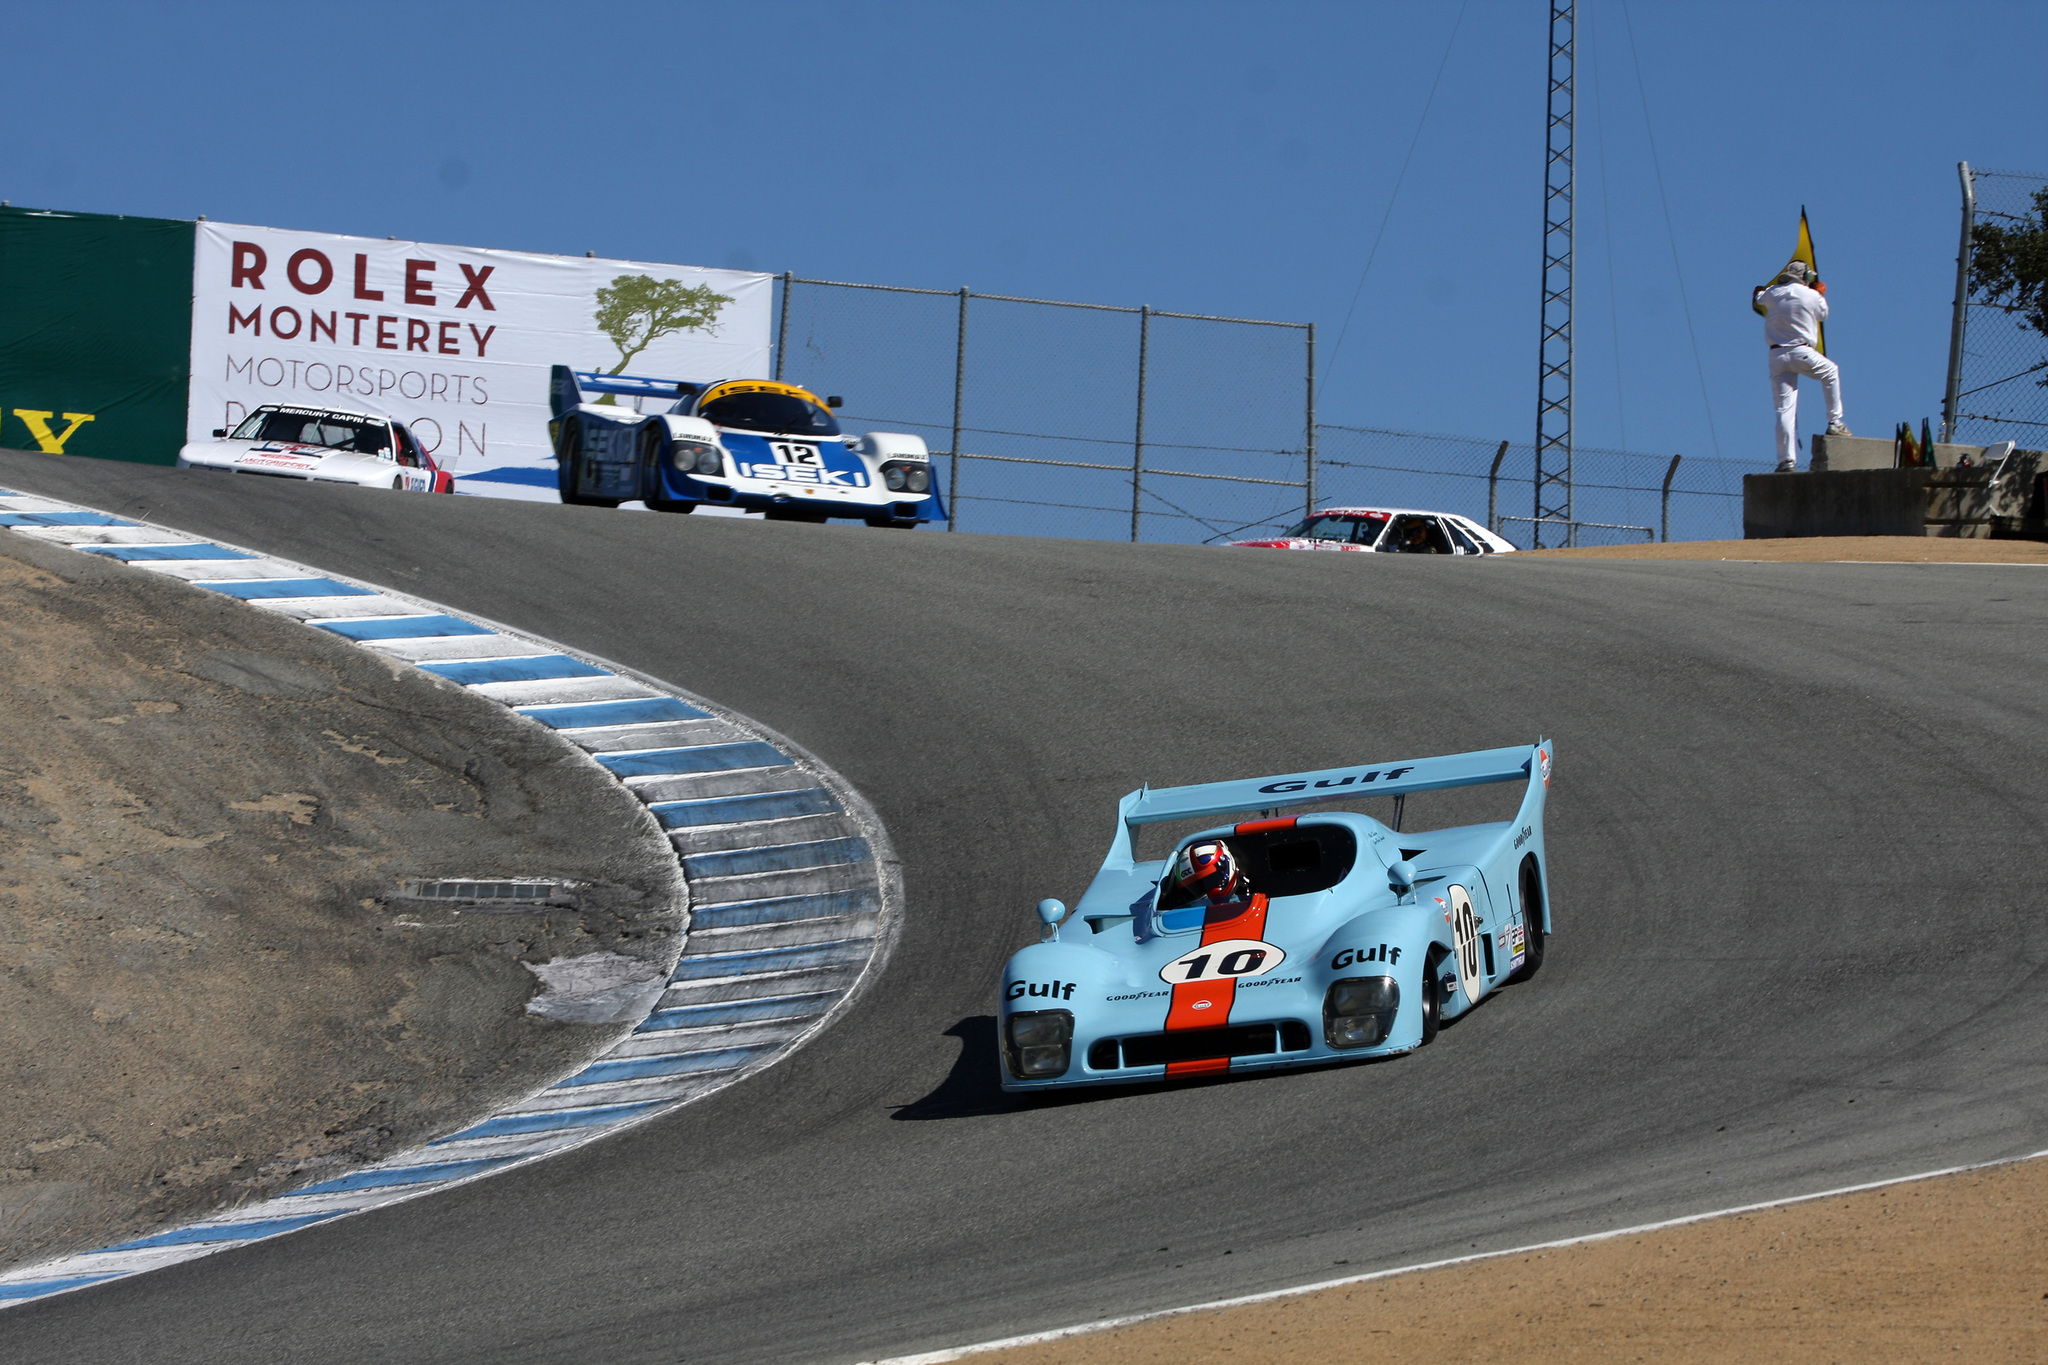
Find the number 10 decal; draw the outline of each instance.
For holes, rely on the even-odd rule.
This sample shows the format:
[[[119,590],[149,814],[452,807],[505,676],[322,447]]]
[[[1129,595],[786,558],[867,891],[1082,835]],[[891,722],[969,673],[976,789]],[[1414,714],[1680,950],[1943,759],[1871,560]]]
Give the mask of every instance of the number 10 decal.
[[[1481,969],[1478,916],[1469,892],[1463,886],[1453,885],[1447,889],[1456,951],[1454,955],[1461,988],[1469,1001],[1476,1001],[1484,991],[1485,984]]]
[[[1220,979],[1257,977],[1275,969],[1285,960],[1286,954],[1277,944],[1251,939],[1231,939],[1204,945],[1185,953],[1161,969],[1159,975],[1161,980],[1174,985]]]

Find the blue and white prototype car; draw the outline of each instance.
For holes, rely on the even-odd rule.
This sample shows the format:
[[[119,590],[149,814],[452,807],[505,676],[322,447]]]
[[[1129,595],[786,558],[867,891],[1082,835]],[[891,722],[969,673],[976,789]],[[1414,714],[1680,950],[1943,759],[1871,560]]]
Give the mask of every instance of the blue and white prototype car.
[[[878,432],[855,436],[842,432],[832,411],[839,399],[821,400],[800,386],[767,380],[733,379],[699,383],[577,371],[559,365],[552,368],[550,426],[562,502],[610,507],[638,499],[654,510],[687,513],[705,505],[761,512],[769,519],[820,522],[833,518],[861,519],[871,526],[908,528],[946,518],[927,449],[916,435]],[[635,399],[633,406],[586,400],[591,393]],[[660,411],[639,411],[651,399]]]
[[[1544,817],[1553,746],[1542,740],[1532,746],[1131,793],[1120,802],[1118,830],[1102,866],[1071,916],[1056,899],[1039,903],[1044,939],[1013,954],[1002,977],[999,1034],[1003,1088],[1023,1092],[1297,1066],[1405,1053],[1430,1043],[1442,1023],[1464,1014],[1500,985],[1536,974],[1549,927]],[[1519,780],[1527,786],[1512,822],[1402,833],[1401,808],[1410,793]],[[1228,900],[1182,889],[1174,874],[1182,849],[1196,857],[1218,842],[1227,846],[1241,880]],[[1162,861],[1136,862],[1132,849],[1141,826],[1256,812],[1261,818],[1191,833]],[[1331,807],[1370,796],[1395,796],[1393,824]]]

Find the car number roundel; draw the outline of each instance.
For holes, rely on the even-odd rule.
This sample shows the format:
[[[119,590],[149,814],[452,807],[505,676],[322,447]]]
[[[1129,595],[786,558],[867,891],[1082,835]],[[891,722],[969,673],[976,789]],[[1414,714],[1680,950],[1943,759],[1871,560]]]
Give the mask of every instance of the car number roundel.
[[[1173,985],[1227,978],[1247,978],[1260,976],[1277,968],[1286,958],[1285,951],[1275,944],[1255,939],[1227,939],[1192,949],[1161,968],[1159,975],[1161,980]]]

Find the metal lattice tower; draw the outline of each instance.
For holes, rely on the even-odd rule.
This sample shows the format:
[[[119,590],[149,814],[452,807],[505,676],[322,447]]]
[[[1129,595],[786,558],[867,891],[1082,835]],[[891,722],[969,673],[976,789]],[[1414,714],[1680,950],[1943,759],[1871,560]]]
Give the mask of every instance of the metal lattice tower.
[[[1575,22],[1573,0],[1552,0],[1549,39],[1541,326],[1534,490],[1534,545],[1542,549],[1549,529],[1553,546],[1573,541],[1572,307],[1573,291],[1574,106]]]

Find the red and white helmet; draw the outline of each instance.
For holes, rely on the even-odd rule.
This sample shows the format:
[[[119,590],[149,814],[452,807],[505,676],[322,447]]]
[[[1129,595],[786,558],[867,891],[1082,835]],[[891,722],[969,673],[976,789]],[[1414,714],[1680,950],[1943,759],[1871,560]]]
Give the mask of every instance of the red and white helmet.
[[[1184,892],[1202,895],[1215,902],[1227,901],[1238,891],[1243,880],[1237,861],[1226,843],[1215,841],[1192,844],[1182,849],[1176,858],[1175,881]]]

